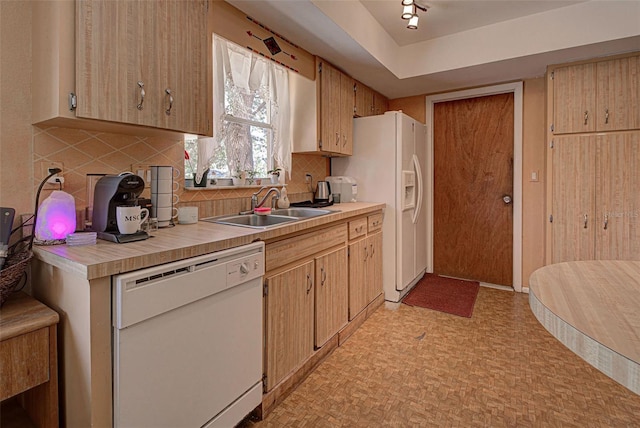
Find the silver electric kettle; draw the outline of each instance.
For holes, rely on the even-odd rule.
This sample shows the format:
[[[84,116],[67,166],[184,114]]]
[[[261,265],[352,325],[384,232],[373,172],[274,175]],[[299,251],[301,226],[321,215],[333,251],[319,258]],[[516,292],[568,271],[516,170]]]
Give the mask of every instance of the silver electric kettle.
[[[315,202],[331,202],[331,190],[329,182],[325,181],[318,181],[316,191],[314,198]]]

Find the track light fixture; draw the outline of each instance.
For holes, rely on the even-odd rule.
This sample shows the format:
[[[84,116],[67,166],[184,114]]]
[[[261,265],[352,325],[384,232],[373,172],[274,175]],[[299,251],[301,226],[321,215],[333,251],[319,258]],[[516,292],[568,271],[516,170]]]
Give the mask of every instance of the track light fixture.
[[[401,18],[408,21],[407,28],[413,30],[418,28],[418,23],[419,17],[417,13],[418,9],[424,12],[428,10],[427,6],[419,5],[413,0],[400,0],[403,7]]]

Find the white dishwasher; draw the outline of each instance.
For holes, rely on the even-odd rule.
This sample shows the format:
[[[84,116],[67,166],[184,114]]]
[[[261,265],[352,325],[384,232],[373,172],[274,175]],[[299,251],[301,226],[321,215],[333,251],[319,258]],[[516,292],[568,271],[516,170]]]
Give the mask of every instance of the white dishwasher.
[[[264,274],[264,243],[260,242],[116,276],[112,283],[113,321],[113,419],[115,427],[232,427],[261,403],[262,393],[262,278]]]

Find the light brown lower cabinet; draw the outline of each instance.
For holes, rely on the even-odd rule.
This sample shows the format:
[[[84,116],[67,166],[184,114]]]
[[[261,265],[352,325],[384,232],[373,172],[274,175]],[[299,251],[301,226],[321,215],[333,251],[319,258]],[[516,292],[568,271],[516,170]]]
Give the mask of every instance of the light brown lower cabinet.
[[[552,151],[552,216],[551,220],[552,242],[552,263],[577,260],[640,260],[640,180],[640,131],[600,134],[555,136]]]
[[[348,323],[348,293],[347,250],[345,246],[339,249],[315,258],[315,346],[319,348]]]
[[[367,217],[353,220],[349,222],[349,320],[353,320],[358,314],[382,292],[382,214],[378,213]]]
[[[265,299],[265,387],[267,391],[271,389],[303,362],[312,355],[314,348],[314,281],[315,273],[313,260],[307,262],[275,275],[266,277],[265,284],[267,288]]]

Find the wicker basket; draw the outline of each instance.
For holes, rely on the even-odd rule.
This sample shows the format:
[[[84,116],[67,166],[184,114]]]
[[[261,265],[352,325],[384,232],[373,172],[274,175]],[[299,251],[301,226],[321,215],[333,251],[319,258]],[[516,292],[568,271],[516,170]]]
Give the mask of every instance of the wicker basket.
[[[25,250],[9,255],[6,260],[4,267],[0,272],[0,306],[2,306],[7,299],[20,283],[25,273],[27,267],[33,255],[32,251],[25,249]]]

